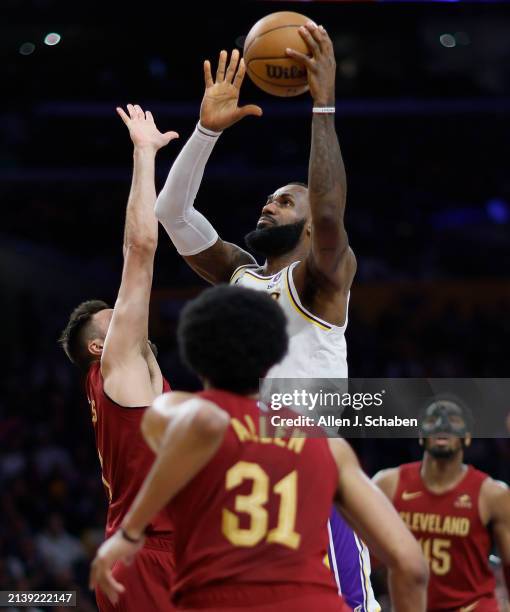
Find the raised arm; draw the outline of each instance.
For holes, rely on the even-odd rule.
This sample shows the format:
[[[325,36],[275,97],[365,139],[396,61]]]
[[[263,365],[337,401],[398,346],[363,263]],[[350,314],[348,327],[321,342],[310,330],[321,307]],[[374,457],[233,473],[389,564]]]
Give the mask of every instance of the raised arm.
[[[148,327],[149,304],[152,281],[154,257],[157,245],[157,221],[153,211],[156,198],[154,178],[156,152],[179,135],[175,132],[159,133],[150,111],[144,113],[138,105],[128,105],[129,116],[119,107],[117,112],[127,126],[134,146],[134,162],[132,183],[127,205],[123,249],[124,261],[121,284],[106,338],[101,359],[101,371],[104,378],[105,390],[112,399],[123,406],[137,406],[150,404],[154,397],[150,374],[153,369],[154,360],[149,360]],[[157,393],[161,392],[161,376],[159,372],[159,381],[155,381]]]
[[[227,51],[221,51],[215,80],[212,75],[210,61],[204,62],[205,92],[200,111],[200,122],[172,166],[166,182],[157,199],[155,212],[177,250],[197,273],[210,283],[228,282],[234,270],[241,265],[256,263],[251,255],[236,245],[223,241],[211,224],[193,205],[197,195],[208,159],[222,131],[249,114],[259,116],[263,113],[259,106],[250,105],[238,107],[240,89],[245,73],[244,60],[239,61],[239,52],[234,49],[227,68]]]
[[[338,508],[348,523],[362,538],[370,549],[389,569],[388,577],[393,611],[398,612],[425,612],[428,568],[418,543],[399,517],[397,512],[385,496],[368,478],[363,472],[353,451],[345,441],[340,439],[329,439],[328,441],[339,471]]]
[[[322,286],[345,294],[349,291],[356,268],[356,262],[353,251],[349,246],[348,238],[344,225],[344,216],[347,186],[345,169],[335,128],[335,76],[336,66],[332,41],[323,27],[308,21],[306,26],[300,28],[299,32],[309,48],[310,57],[289,48],[287,54],[304,64],[307,69],[309,85],[314,104],[308,183],[312,223],[312,242],[311,249],[307,262],[307,272],[313,275]]]

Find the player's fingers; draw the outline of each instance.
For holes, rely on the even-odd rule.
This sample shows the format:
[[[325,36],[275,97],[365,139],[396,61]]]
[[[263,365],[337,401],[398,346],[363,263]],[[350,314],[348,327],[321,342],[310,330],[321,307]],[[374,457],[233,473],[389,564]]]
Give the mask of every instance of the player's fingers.
[[[209,60],[205,60],[204,63],[204,76],[205,84],[206,88],[212,87],[214,84],[213,77],[212,79],[211,65]]]
[[[323,51],[328,52],[333,52],[333,43],[326,29],[321,25],[320,24],[319,29],[322,31],[323,37],[322,47]]]
[[[320,48],[318,44],[313,37],[310,32],[306,27],[303,26],[298,29],[299,34],[303,39],[314,57],[318,57],[320,53]]]
[[[239,108],[238,110],[238,114],[239,118],[245,118],[243,117],[250,115],[257,116],[261,117],[263,113],[262,108],[256,105],[250,104]]]
[[[127,108],[130,118],[133,119],[137,116],[136,115],[134,107],[132,104],[127,104]]]
[[[129,117],[121,107],[117,107],[116,110],[118,114],[126,125],[128,125],[129,119],[130,121]]]
[[[154,119],[152,113],[149,111],[145,111],[145,119],[154,123]]]
[[[238,69],[233,82],[234,86],[239,90],[241,86],[244,79],[245,73],[246,72],[244,59],[242,58],[241,58]]]
[[[143,111],[139,105],[134,105],[136,116],[139,119],[145,119],[145,116]]]
[[[216,82],[223,82],[225,75],[225,69],[227,57],[227,53],[225,50],[221,50],[219,58],[218,65],[216,76]]]
[[[310,21],[305,26],[307,30],[318,45],[321,51],[323,50],[324,38],[324,32],[322,26],[318,26]]]
[[[173,131],[169,131],[164,134],[167,140],[167,142],[170,142],[171,140],[179,138],[179,134],[177,132]]]
[[[226,72],[225,79],[227,82],[231,83],[233,79],[235,73],[239,62],[239,51],[236,49],[234,49],[231,54],[230,61]]]
[[[98,582],[99,582],[99,586],[104,593],[105,593],[112,603],[116,604],[119,598],[119,594],[125,593],[125,587],[120,583],[113,578],[112,570],[108,570],[105,572],[103,572],[101,577]]]
[[[308,56],[293,49],[287,48],[286,47],[285,53],[286,51],[286,55],[293,58],[299,62],[304,64],[306,67],[310,68],[312,65],[311,58]]]

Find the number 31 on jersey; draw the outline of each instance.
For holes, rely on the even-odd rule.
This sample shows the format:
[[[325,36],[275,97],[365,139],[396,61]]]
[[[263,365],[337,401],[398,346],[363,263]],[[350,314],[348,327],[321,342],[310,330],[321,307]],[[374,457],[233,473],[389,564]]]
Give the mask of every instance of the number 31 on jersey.
[[[265,539],[266,543],[276,543],[296,550],[300,544],[301,536],[295,531],[297,507],[298,485],[298,477],[296,469],[289,473],[271,488],[269,476],[259,464],[241,461],[227,470],[225,484],[227,491],[231,491],[246,481],[252,481],[252,489],[250,495],[237,495],[235,499],[235,513],[224,507],[222,518],[222,533],[234,546],[250,547],[255,546]],[[269,494],[279,496],[278,522],[275,528],[269,530],[269,514],[267,508],[267,503],[272,501]],[[246,528],[240,527],[240,519],[237,513],[243,513],[250,516],[250,525]]]

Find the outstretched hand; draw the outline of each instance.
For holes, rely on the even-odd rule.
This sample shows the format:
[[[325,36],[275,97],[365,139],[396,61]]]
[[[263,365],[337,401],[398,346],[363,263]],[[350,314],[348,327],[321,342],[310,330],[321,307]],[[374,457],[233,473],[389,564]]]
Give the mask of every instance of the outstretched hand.
[[[305,66],[307,70],[310,92],[316,105],[329,106],[334,106],[335,94],[335,81],[336,65],[333,44],[329,36],[323,26],[318,26],[310,20],[305,26],[301,26],[298,31],[305,42],[311,54],[311,57],[292,49],[286,49],[286,54]]]
[[[99,587],[108,598],[114,604],[118,602],[119,596],[125,592],[125,586],[118,582],[113,575],[113,566],[120,561],[128,565],[132,563],[135,556],[143,546],[145,538],[141,538],[138,543],[132,543],[123,538],[120,529],[115,534],[105,541],[99,548],[91,565],[89,580],[89,588],[93,589]]]
[[[262,109],[258,106],[250,104],[242,107],[238,106],[240,90],[245,74],[245,66],[243,58],[239,62],[239,50],[233,50],[227,68],[227,61],[228,55],[226,51],[221,51],[215,81],[213,77],[209,60],[204,61],[205,92],[200,111],[200,122],[202,126],[213,131],[222,131],[248,115],[262,116]]]
[[[156,152],[161,148],[167,145],[170,141],[179,137],[178,132],[172,131],[161,133],[158,129],[150,111],[144,112],[139,105],[128,104],[127,108],[129,115],[121,108],[117,107],[117,112],[129,130],[130,136],[135,147],[140,148],[149,148]]]

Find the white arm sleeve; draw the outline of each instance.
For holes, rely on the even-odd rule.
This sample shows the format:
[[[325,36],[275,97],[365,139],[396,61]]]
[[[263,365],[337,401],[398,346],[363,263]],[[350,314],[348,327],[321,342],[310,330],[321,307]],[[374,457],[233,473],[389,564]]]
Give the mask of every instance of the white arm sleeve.
[[[157,199],[155,207],[155,213],[180,255],[194,255],[205,250],[214,244],[218,239],[218,234],[208,220],[194,208],[193,204],[199,189],[204,172],[206,163],[221,133],[215,132],[202,127],[199,123],[192,135],[179,154],[172,166],[164,186]]]

